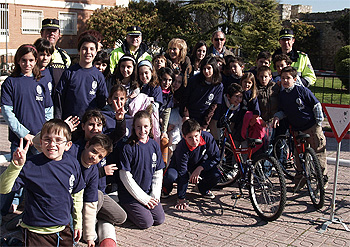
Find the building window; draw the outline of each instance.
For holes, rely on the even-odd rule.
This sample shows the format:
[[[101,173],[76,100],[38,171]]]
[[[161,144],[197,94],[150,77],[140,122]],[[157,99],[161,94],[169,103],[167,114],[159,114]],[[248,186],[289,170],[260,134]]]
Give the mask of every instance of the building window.
[[[25,34],[40,34],[42,20],[43,18],[43,11],[37,10],[22,10],[22,33]]]
[[[60,31],[62,35],[76,35],[77,33],[77,13],[71,13],[73,12],[68,13],[64,12],[60,12],[59,15],[60,27]]]
[[[1,42],[5,42],[4,40],[6,39],[6,35],[8,28],[8,4],[1,3],[0,6],[0,40]]]

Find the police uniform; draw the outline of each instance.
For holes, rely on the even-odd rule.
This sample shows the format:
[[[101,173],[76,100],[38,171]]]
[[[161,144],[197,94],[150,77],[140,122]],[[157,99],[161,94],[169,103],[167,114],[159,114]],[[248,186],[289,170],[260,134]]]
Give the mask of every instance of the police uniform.
[[[51,68],[54,85],[56,86],[64,70],[70,67],[71,63],[71,59],[66,51],[56,46],[55,45],[55,49],[53,55],[52,53],[51,62]],[[58,29],[60,28],[59,24],[59,20],[55,19],[44,19],[42,22],[42,30],[45,29]]]
[[[292,62],[291,66],[295,68],[304,85],[307,87],[314,84],[316,81],[316,76],[312,66],[309,58],[307,54],[303,52],[292,49],[287,55],[289,56],[292,61]],[[283,29],[280,33],[279,39],[290,38],[294,38],[294,34],[292,30],[288,29]],[[272,72],[273,77],[279,76],[278,75],[278,73],[274,67],[272,62],[270,67]],[[273,53],[273,58],[277,55],[282,54],[282,49],[280,48]]]
[[[142,42],[141,43],[139,48],[135,52],[131,51],[130,50],[128,45],[126,41],[124,41],[122,45],[119,47],[113,50],[110,55],[110,70],[112,74],[119,60],[123,55],[128,54],[134,56],[135,59],[137,63],[143,60],[147,60],[152,61],[152,59],[151,55],[147,52],[148,48],[146,44]],[[127,35],[136,35],[140,36],[142,35],[141,30],[141,28],[137,26],[132,26],[127,28]]]

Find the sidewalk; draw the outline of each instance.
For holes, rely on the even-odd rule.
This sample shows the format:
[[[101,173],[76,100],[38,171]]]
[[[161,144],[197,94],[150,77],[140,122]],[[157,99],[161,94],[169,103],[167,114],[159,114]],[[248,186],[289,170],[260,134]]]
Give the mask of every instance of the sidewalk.
[[[231,198],[231,194],[238,191],[235,185],[215,192],[216,196],[215,200],[203,199],[189,189],[188,197],[190,208],[183,212],[175,209],[176,195],[162,201],[166,216],[165,224],[144,230],[136,229],[133,224],[128,221],[121,226],[116,226],[117,240],[119,246],[231,246],[350,246],[350,232],[346,232],[340,224],[331,224],[325,233],[321,234],[317,232],[324,221],[318,218],[323,217],[329,219],[330,207],[332,196],[335,166],[329,164],[329,185],[326,191],[326,201],[323,210],[316,211],[313,207],[306,189],[299,193],[294,194],[290,192],[293,184],[287,179],[287,204],[281,217],[276,221],[267,223],[261,220],[254,211],[248,196],[248,191],[244,190],[245,196],[237,201],[235,208],[233,208],[234,202]],[[350,167],[340,166],[338,174],[338,182],[336,202],[336,217],[341,218],[350,229]],[[9,143],[7,139],[7,125],[0,122],[0,154],[9,154]],[[327,156],[336,158],[337,143],[334,138],[327,138]],[[343,140],[340,158],[346,160],[350,160],[350,140]],[[20,231],[8,232],[1,226],[0,237],[21,236]],[[7,166],[9,162],[0,164],[0,168]],[[86,246],[84,243],[78,246]]]

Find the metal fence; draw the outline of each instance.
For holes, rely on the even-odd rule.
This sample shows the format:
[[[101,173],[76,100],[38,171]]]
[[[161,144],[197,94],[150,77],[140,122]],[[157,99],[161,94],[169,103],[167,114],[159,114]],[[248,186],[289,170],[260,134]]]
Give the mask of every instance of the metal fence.
[[[322,103],[341,104],[350,105],[350,97],[349,90],[342,84],[341,79],[345,79],[350,80],[350,75],[346,77],[342,77],[338,76],[332,71],[323,72],[321,71],[316,71],[317,80],[315,84],[309,87],[310,89],[318,99]]]

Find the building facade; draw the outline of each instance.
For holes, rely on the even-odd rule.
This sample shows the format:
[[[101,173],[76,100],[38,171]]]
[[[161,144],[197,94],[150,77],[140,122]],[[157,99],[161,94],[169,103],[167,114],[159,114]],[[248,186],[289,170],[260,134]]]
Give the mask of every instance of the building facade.
[[[128,6],[130,0],[0,0],[0,51],[1,59],[5,60],[3,55],[8,54],[8,62],[11,63],[17,48],[22,44],[27,43],[32,44],[36,39],[40,37],[41,23],[44,18],[54,18],[60,21],[61,38],[58,45],[64,49],[70,54],[77,54],[77,37],[81,32],[86,30],[86,22],[94,10],[100,8],[118,6]]]

